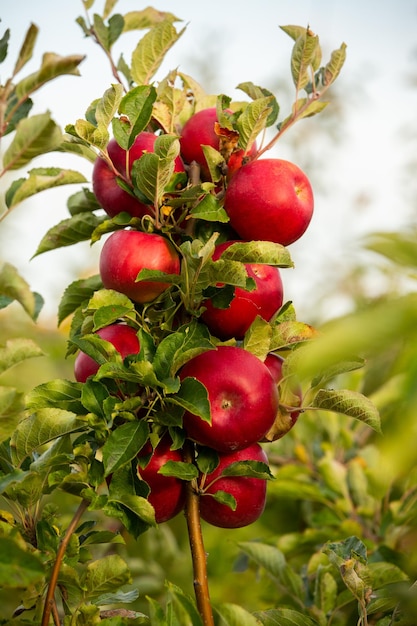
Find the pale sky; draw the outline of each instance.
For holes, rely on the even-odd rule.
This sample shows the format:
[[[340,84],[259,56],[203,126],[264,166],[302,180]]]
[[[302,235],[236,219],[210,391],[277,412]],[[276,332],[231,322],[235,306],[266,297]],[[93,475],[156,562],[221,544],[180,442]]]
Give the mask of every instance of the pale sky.
[[[297,267],[283,276],[288,298],[293,300],[297,310],[308,313],[308,304],[315,286],[324,281],[332,265],[348,265],[358,250],[358,239],[369,230],[395,229],[415,219],[416,203],[410,201],[406,188],[417,190],[414,179],[409,187],[403,167],[415,152],[417,126],[415,118],[417,90],[407,83],[407,79],[417,67],[417,0],[390,1],[386,0],[239,0],[200,2],[193,0],[162,0],[157,3],[120,0],[115,7],[121,14],[151,5],[160,10],[173,12],[187,24],[187,30],[170,52],[158,78],[175,66],[202,82],[198,72],[203,62],[215,55],[213,91],[236,97],[235,87],[239,82],[250,81],[267,88],[275,84],[277,78],[291,86],[289,64],[292,42],[278,27],[287,24],[307,25],[320,36],[324,59],[344,41],[347,45],[347,61],[337,82],[339,91],[345,92],[346,102],[340,143],[333,145],[329,138],[316,133],[313,145],[305,146],[320,170],[320,189],[316,193],[315,215],[307,233],[290,249]],[[91,40],[85,39],[75,20],[83,11],[79,0],[39,0],[35,4],[23,0],[0,0],[1,34],[7,26],[12,30],[9,57],[0,67],[0,83],[7,78],[29,23],[34,21],[40,29],[34,58],[23,74],[38,68],[42,52],[51,51],[61,54],[86,54],[87,58],[80,67],[82,78],[65,77],[53,82],[35,95],[36,111],[51,110],[53,117],[62,127],[82,116],[92,100],[100,96],[112,81],[104,56]],[[47,191],[23,203],[0,226],[7,236],[0,234],[0,256],[17,265],[32,286],[47,298],[46,311],[54,315],[57,299],[76,273],[96,273],[95,254],[90,254],[87,245],[79,244],[61,252],[51,252],[28,262],[45,231],[66,216],[65,200],[76,188],[68,187],[62,190]],[[116,56],[123,50],[127,57],[141,35],[136,32],[120,40]],[[284,138],[276,153],[286,158],[292,154]],[[42,165],[56,165],[61,157],[51,155],[43,158]],[[73,158],[69,167],[82,169],[89,176],[86,165]],[[365,209],[358,206],[358,196],[368,197]],[[104,3],[96,0],[96,11],[101,12]],[[0,192],[6,186],[0,180]],[[303,120],[306,130],[310,120]]]

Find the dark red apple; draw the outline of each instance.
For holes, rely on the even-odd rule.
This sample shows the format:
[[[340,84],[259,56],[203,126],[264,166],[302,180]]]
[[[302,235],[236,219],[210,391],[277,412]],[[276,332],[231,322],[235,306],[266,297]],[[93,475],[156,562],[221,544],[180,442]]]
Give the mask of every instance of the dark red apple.
[[[197,162],[200,166],[201,170],[201,176],[203,180],[208,180],[210,175],[209,170],[202,146],[207,145],[221,152],[220,136],[216,132],[215,125],[218,120],[216,107],[211,107],[199,111],[192,115],[183,126],[180,139],[181,151],[181,155],[185,162],[189,164],[193,161]],[[228,172],[229,178],[241,166],[246,153],[242,150],[237,149],[227,158]],[[256,144],[254,142],[248,155],[254,155],[257,150]]]
[[[97,335],[103,339],[111,343],[121,355],[124,359],[127,355],[140,353],[140,344],[135,330],[131,327],[125,324],[112,324],[97,331]],[[77,355],[74,364],[74,375],[77,382],[85,382],[90,376],[94,376],[97,372],[99,368],[99,364],[84,352],[80,351]]]
[[[213,335],[223,340],[231,338],[242,339],[249,327],[258,315],[268,322],[282,305],[283,299],[283,286],[278,268],[263,264],[245,264],[246,269],[249,277],[253,278],[257,287],[251,291],[247,291],[237,286],[234,291],[234,296],[228,308],[224,309],[216,308],[210,299],[203,302],[206,308],[201,317]],[[229,241],[217,245],[212,260],[218,260],[223,252],[235,242]]]
[[[105,242],[101,251],[99,264],[101,278],[105,288],[113,289],[128,296],[133,301],[139,303],[147,303],[152,301],[160,295],[169,285],[163,282],[149,281],[136,282],[137,275],[143,269],[159,270],[168,274],[180,274],[180,259],[173,245],[164,237],[157,234],[125,229],[113,232]]]
[[[271,353],[267,355],[264,362],[270,371],[276,383],[279,387],[280,402],[276,417],[271,428],[265,436],[263,441],[274,441],[282,437],[293,428],[298,419],[300,413],[297,409],[302,400],[302,391],[300,385],[292,379],[285,381],[280,385],[279,384],[283,379],[282,367],[284,362],[283,356]]]
[[[149,443],[145,445],[138,455],[139,459],[151,454],[149,461],[146,466],[142,468],[138,464],[138,476],[149,485],[150,491],[148,498],[155,510],[155,518],[157,523],[161,523],[173,518],[183,509],[185,498],[185,483],[176,477],[169,476],[165,476],[159,472],[160,468],[169,461],[183,461],[181,450],[171,450],[172,442],[168,436],[164,436],[153,451]]]
[[[263,362],[254,355],[240,347],[232,346],[220,346],[216,349],[207,351],[193,358],[185,364],[180,373],[181,381],[190,376],[196,379],[206,387],[211,411],[211,424],[188,411],[184,413],[183,423],[187,436],[196,442],[219,451],[229,451],[241,449],[261,440],[273,424],[278,408],[278,398],[277,387],[269,370]]]
[[[241,461],[256,461],[268,464],[267,455],[261,446],[256,443],[248,447],[238,451],[220,454],[220,461],[218,467],[212,473],[207,475],[204,485],[204,494],[214,494],[218,491],[223,491],[231,494],[236,499],[236,507],[234,511],[227,505],[219,502],[209,495],[201,495],[200,500],[200,514],[203,519],[212,525],[224,528],[238,528],[246,526],[256,521],[262,514],[265,506],[267,485],[264,479],[242,476],[219,477],[222,472],[233,463]]]
[[[286,246],[298,240],[306,230],[312,218],[314,203],[312,188],[306,175],[299,167],[289,161],[269,158],[252,161],[245,165],[232,177],[226,191],[224,207],[230,219],[230,225],[243,240],[263,240],[275,242]]]
[[[109,216],[113,217],[123,211],[134,217],[141,217],[146,214],[150,214],[149,205],[141,202],[135,196],[124,189],[117,183],[117,176],[115,172],[102,157],[98,157],[94,164],[92,176],[93,191],[99,203]],[[134,161],[138,159],[146,152],[153,152],[157,136],[152,133],[143,131],[138,135],[129,151],[122,149],[114,138],[110,140],[107,147],[108,153],[115,169],[123,180],[129,184],[131,171]],[[175,165],[175,172],[184,172],[184,165],[180,157],[176,158]]]

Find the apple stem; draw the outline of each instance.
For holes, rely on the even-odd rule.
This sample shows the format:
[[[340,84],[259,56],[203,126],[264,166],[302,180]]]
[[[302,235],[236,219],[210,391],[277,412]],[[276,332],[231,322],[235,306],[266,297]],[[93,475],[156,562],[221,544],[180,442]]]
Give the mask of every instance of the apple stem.
[[[186,492],[185,515],[187,523],[188,533],[193,566],[194,586],[195,597],[198,610],[202,619],[203,626],[214,626],[214,621],[209,592],[207,570],[207,556],[205,550],[201,526],[201,522],[199,506],[200,496],[196,488],[195,481],[189,481],[186,485]],[[195,460],[194,450],[190,441],[185,446],[185,460],[193,464]]]

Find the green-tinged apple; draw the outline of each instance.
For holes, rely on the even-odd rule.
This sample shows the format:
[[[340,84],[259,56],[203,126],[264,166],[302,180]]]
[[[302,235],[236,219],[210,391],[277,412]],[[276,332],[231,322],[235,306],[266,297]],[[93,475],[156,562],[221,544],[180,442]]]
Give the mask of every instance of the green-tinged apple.
[[[275,382],[268,368],[258,357],[238,346],[220,346],[215,349],[207,351],[193,358],[184,365],[180,372],[180,380],[191,377],[201,382],[207,390],[211,415],[211,423],[188,411],[184,414],[183,425],[188,437],[198,443],[220,451],[229,451],[241,449],[262,439],[273,423],[278,409],[278,394]]]
[[[217,126],[218,120],[216,107],[211,107],[199,111],[193,114],[187,121],[182,128],[180,140],[181,150],[181,155],[184,161],[189,164],[194,161],[199,164],[201,171],[201,176],[203,180],[209,180],[210,176],[209,170],[202,146],[207,145],[222,153],[228,165],[228,172],[227,176],[230,177],[240,168],[247,153],[236,146],[238,135],[233,130],[230,134],[234,137],[234,141],[230,141],[229,133],[225,130],[223,135]],[[257,149],[256,143],[253,143],[251,148],[248,153],[248,159],[256,153]]]
[[[247,476],[221,476],[222,472],[233,463],[244,461],[256,461],[268,464],[268,458],[260,444],[256,443],[239,451],[219,454],[219,466],[211,473],[206,476],[203,488],[203,494],[200,498],[200,512],[202,519],[215,526],[226,528],[238,528],[246,526],[256,521],[264,511],[267,487],[266,480]],[[235,511],[226,504],[215,500],[212,496],[219,491],[227,492],[235,498],[236,506]]]
[[[146,152],[153,152],[157,135],[143,130],[136,138],[131,148],[127,151],[120,147],[115,139],[110,140],[107,147],[108,154],[115,169],[111,168],[104,158],[98,157],[93,165],[92,180],[93,191],[99,203],[109,216],[113,217],[121,212],[126,212],[135,217],[142,217],[147,214],[151,214],[150,206],[142,202],[134,195],[119,185],[118,177],[126,184],[131,187],[130,175],[133,163]],[[181,158],[177,157],[175,161],[175,172],[185,172],[184,165]]]
[[[105,288],[115,290],[126,295],[136,303],[147,303],[153,301],[169,287],[168,283],[147,280],[136,282],[137,277],[141,269],[158,270],[168,274],[180,274],[180,259],[174,247],[169,240],[159,234],[142,232],[128,229],[123,229],[112,233],[104,243],[100,256],[99,265],[101,278]]]
[[[104,340],[110,342],[121,355],[123,359],[130,354],[138,354],[140,350],[140,344],[135,330],[131,327],[125,324],[113,324],[102,328],[97,331],[97,335]],[[74,375],[77,382],[85,382],[90,376],[94,376],[97,372],[99,368],[99,364],[95,360],[85,353],[81,351],[77,354],[74,364]]]
[[[302,403],[302,390],[300,385],[291,378],[284,381],[282,369],[284,362],[284,357],[270,352],[267,356],[264,362],[270,371],[277,385],[279,385],[279,393],[280,399],[279,406],[275,420],[271,428],[265,435],[263,441],[270,442],[279,439],[292,429],[298,419],[300,412],[297,408]]]
[[[287,246],[296,241],[303,235],[310,223],[313,214],[314,202],[311,184],[303,171],[296,165],[286,160],[269,158],[252,161],[240,168],[231,179],[225,194],[224,207],[230,219],[230,225],[238,234],[240,238],[248,240],[267,240]]]
[[[165,476],[158,471],[169,461],[174,461],[183,462],[183,457],[180,450],[171,450],[172,440],[166,435],[159,442],[153,451],[149,442],[143,447],[138,455],[138,476],[147,483],[150,489],[148,499],[154,508],[156,522],[161,523],[173,518],[183,509],[185,498],[185,483],[176,477],[169,476]],[[144,459],[150,455],[149,460],[145,466],[141,466],[140,459]]]
[[[213,335],[223,340],[233,338],[242,339],[250,326],[258,315],[268,322],[282,305],[283,301],[283,287],[281,277],[278,268],[263,264],[245,264],[248,276],[254,279],[256,286],[251,292],[239,287],[235,287],[234,296],[228,308],[217,308],[209,298],[203,303],[206,308],[201,317]],[[214,261],[218,260],[226,249],[235,242],[229,241],[218,244],[212,257]]]

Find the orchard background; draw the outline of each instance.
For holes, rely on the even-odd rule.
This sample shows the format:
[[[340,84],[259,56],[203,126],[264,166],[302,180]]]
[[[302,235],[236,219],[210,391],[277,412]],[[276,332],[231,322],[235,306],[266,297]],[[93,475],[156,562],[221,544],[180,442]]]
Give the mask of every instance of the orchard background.
[[[297,3],[297,8],[264,2],[265,11],[213,9],[210,19],[194,4],[177,2],[175,7],[158,5],[158,10],[174,12],[188,24],[187,30],[167,58],[158,76],[178,65],[204,85],[208,92],[234,95],[233,88],[244,80],[251,80],[275,92],[284,111],[291,104],[292,86],[289,68],[291,41],[277,27],[281,24],[308,24],[319,36],[327,55],[344,40],[348,45],[348,61],[330,95],[331,104],[323,114],[299,123],[274,147],[274,154],[294,161],[307,172],[315,190],[316,208],[312,224],[304,237],[290,248],[296,267],[282,272],[287,298],[293,301],[300,319],[320,329],[322,335],[300,364],[300,375],[309,377],[350,357],[353,352],[367,354],[364,368],[336,376],[333,386],[360,392],[371,398],[381,415],[382,434],[335,412],[306,411],[293,430],[274,445],[270,459],[277,480],[269,482],[266,512],[255,524],[236,531],[204,527],[212,599],[216,604],[231,603],[216,616],[219,624],[285,623],[352,624],[415,624],[417,612],[413,584],[417,576],[416,548],[415,397],[416,354],[414,274],[417,263],[415,244],[414,118],[415,86],[412,36],[407,48],[407,34],[415,31],[416,5],[404,2],[400,12],[372,3],[360,8]],[[67,189],[51,189],[22,202],[0,223],[1,261],[11,262],[34,289],[47,300],[37,324],[15,302],[1,310],[0,340],[3,345],[12,337],[31,337],[46,354],[8,368],[7,352],[2,353],[4,368],[0,385],[25,391],[52,379],[73,377],[73,359],[64,360],[68,325],[56,329],[56,306],[68,281],[91,274],[97,263],[96,251],[85,243],[30,259],[45,231],[65,216]],[[151,601],[153,624],[199,624],[181,592],[192,595],[191,565],[182,515],[134,540],[127,538],[127,546],[105,544],[93,555],[121,554],[128,562],[132,580],[117,599],[132,612],[105,618],[108,624],[145,623]],[[31,16],[17,1],[1,13],[2,29],[11,28],[9,54],[2,66],[2,78],[9,76],[23,37],[31,20],[41,28],[35,54],[24,72],[37,69],[43,51],[87,55],[80,67],[81,77],[62,76],[36,93],[34,112],[49,110],[62,127],[82,116],[92,100],[102,94],[111,81],[105,61],[91,40],[85,40],[75,20],[79,13],[77,3],[66,3],[58,16],[45,1]],[[10,564],[4,551],[1,566],[3,624],[34,623],[24,610],[10,617],[19,605],[29,601],[15,580],[9,588]],[[58,508],[62,533],[74,513],[74,497],[59,491],[51,504]],[[67,163],[68,156],[55,154],[39,157],[36,166]],[[8,173],[1,181],[3,194],[22,171]],[[124,51],[136,42],[138,32],[119,42]],[[98,623],[86,614],[67,624]],[[120,13],[138,8],[120,0]],[[162,617],[153,602],[172,608]],[[95,513],[102,528],[117,530]],[[10,428],[9,415],[4,409],[4,433]],[[248,35],[246,20],[251,22],[253,31]],[[2,139],[2,153],[10,139]]]

